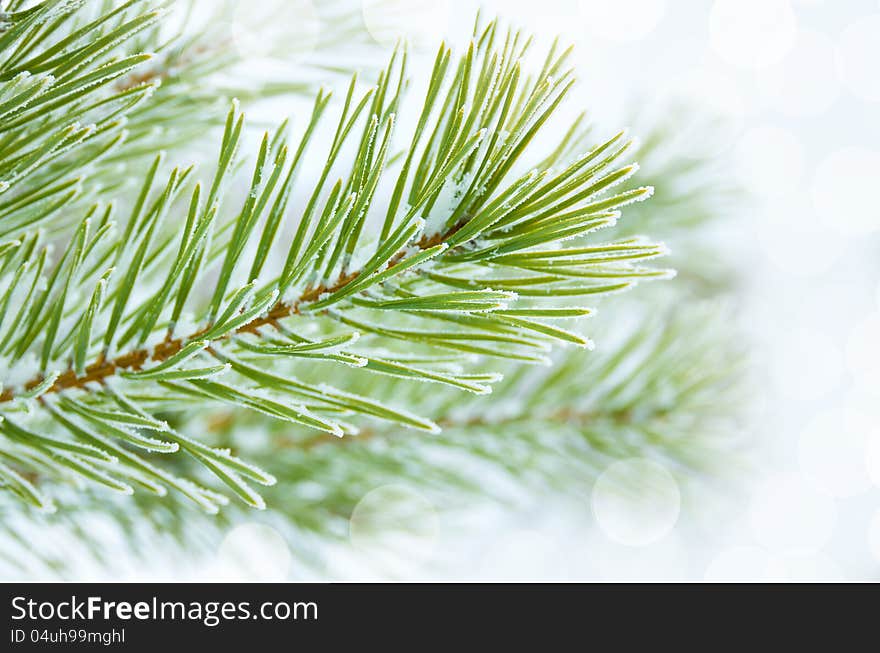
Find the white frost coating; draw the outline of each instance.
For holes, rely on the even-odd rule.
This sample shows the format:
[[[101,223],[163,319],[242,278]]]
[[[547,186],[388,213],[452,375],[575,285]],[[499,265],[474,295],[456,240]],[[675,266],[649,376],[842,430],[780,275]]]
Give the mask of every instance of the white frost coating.
[[[416,232],[422,231],[427,223],[425,219],[421,217],[417,217],[413,222],[413,224],[416,228]]]
[[[112,390],[121,390],[125,383],[124,379],[115,375],[111,375],[103,379],[103,384]],[[95,381],[95,385],[89,385],[94,389],[100,389],[101,385]]]
[[[283,292],[280,299],[286,304],[291,304],[296,302],[302,295],[305,289],[303,282],[298,282],[287,287]]]
[[[153,348],[165,339],[166,334],[164,330],[155,330],[149,334],[144,344],[145,348],[151,349]],[[190,335],[188,333],[183,335]]]
[[[102,381],[106,385],[113,387],[111,384],[117,383],[121,383],[122,379],[111,375],[107,377],[100,382],[96,381],[91,381],[83,385],[83,389],[97,394],[103,390]]]
[[[626,205],[633,203],[643,202],[644,201],[651,198],[655,193],[655,186],[646,186],[639,189],[645,192],[641,195],[637,196],[636,198],[625,204]]]
[[[620,219],[621,215],[620,211],[616,211],[608,216],[607,220],[595,229],[601,229],[616,226],[619,219]]]
[[[39,359],[33,352],[28,352],[16,361],[4,360],[0,361],[0,378],[4,387],[15,391],[19,391],[23,389],[26,383],[37,377],[41,372]]]
[[[330,422],[329,424],[331,428],[330,434],[336,437],[341,439],[346,435],[346,431],[340,425],[335,422]],[[305,409],[303,406],[298,407],[301,409],[303,413],[312,416],[316,416]]]
[[[184,336],[187,336],[201,329],[201,324],[196,321],[193,314],[190,312],[183,312],[174,326],[174,333]]]
[[[358,246],[347,261],[349,270],[358,270],[364,267],[378,247],[378,239],[373,238],[364,244]]]
[[[673,252],[665,242],[657,242],[654,246],[658,256],[667,256]],[[640,240],[635,243],[641,245],[646,245],[651,244],[643,241],[645,240]]]
[[[421,248],[415,245],[407,245],[402,251],[404,257],[408,257],[413,256],[421,252]]]
[[[450,177],[445,180],[427,219],[425,228],[428,233],[434,233],[440,231],[458,206],[458,202],[470,186],[472,179],[472,173],[467,173],[460,181],[456,182]]]
[[[435,256],[430,259],[421,263],[423,270],[428,271],[432,270],[439,264],[438,260],[439,256]],[[449,247],[447,243],[442,243],[436,247],[439,247],[438,255],[446,251]],[[420,251],[417,247],[417,251]]]
[[[273,289],[263,311],[261,311],[260,315],[264,315],[274,306],[279,295],[279,291],[277,289]],[[251,304],[251,302],[248,303]]]

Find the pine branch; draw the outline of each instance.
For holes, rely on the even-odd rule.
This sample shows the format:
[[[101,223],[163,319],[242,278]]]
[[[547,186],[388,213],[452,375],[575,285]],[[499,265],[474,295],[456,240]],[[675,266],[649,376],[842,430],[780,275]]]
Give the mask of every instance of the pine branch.
[[[232,176],[244,121],[236,107],[228,114],[215,175],[210,185],[192,184],[192,168],[174,168],[164,184],[158,184],[161,156],[154,163],[126,221],[116,228],[111,210],[94,205],[55,264],[39,234],[27,234],[6,247],[0,266],[8,281],[1,301],[16,311],[14,322],[0,325],[0,348],[12,380],[4,388],[1,456],[11,463],[0,470],[8,488],[25,500],[45,507],[51,504],[19,470],[85,478],[128,494],[136,484],[159,494],[170,486],[212,512],[222,500],[216,493],[169,474],[127,448],[136,447],[164,460],[179,451],[191,455],[250,505],[264,505],[247,481],[271,485],[273,477],[221,449],[208,447],[178,431],[155,414],[201,404],[226,403],[339,436],[358,432],[347,416],[384,420],[416,429],[438,431],[432,420],[375,400],[373,388],[358,394],[296,378],[296,361],[362,368],[366,372],[430,382],[485,395],[498,376],[481,370],[453,373],[432,369],[443,355],[542,362],[554,342],[590,346],[588,338],[544,321],[589,315],[587,307],[560,306],[557,300],[614,293],[669,273],[640,265],[664,253],[664,247],[635,239],[595,243],[590,234],[617,221],[619,208],[650,196],[648,187],[609,193],[633,174],[637,166],[617,164],[630,145],[618,134],[567,164],[545,159],[536,170],[523,161],[530,145],[572,86],[572,74],[555,45],[531,81],[520,72],[530,43],[517,33],[502,34],[494,23],[481,30],[456,65],[448,48],[439,49],[418,119],[396,164],[389,160],[398,112],[403,111],[406,51],[396,52],[374,86],[360,94],[356,77],[351,80],[321,173],[306,187],[308,199],[296,217],[290,205],[295,180],[329,104],[329,93],[318,93],[311,118],[294,148],[283,128],[263,136],[242,207],[231,212],[222,192]],[[394,349],[424,355],[419,364],[409,364]],[[189,310],[197,316],[192,332],[180,328]],[[176,229],[166,226],[172,215],[180,215]],[[37,436],[51,422],[53,437]],[[19,422],[22,410],[35,425]]]

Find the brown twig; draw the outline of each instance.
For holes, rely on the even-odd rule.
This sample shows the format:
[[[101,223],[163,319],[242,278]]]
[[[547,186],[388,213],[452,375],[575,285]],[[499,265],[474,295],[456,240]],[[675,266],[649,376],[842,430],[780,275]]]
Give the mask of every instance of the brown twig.
[[[80,376],[72,369],[65,370],[43,394],[58,393],[68,389],[83,388],[88,384],[94,382],[100,383],[116,374],[121,370],[138,370],[149,361],[161,363],[180,351],[185,345],[196,340],[209,330],[210,325],[185,337],[167,338],[151,349],[143,348],[126,353],[109,360],[100,355],[96,361],[85,368],[85,373]],[[247,333],[259,335],[261,327],[268,326],[277,327],[279,320],[299,314],[300,305],[318,300],[322,295],[337,292],[353,281],[361,274],[357,271],[341,275],[334,283],[307,289],[293,302],[278,301],[267,313],[236,329],[232,335]],[[456,232],[464,223],[460,223],[447,231],[424,237],[418,241],[417,247],[424,250],[443,242]],[[0,403],[10,402],[16,398],[14,391],[7,387],[0,395]],[[32,390],[45,380],[42,375],[25,383],[24,390]],[[401,261],[405,254],[401,250],[389,260],[386,267],[392,267]],[[229,334],[222,337],[229,338]]]
[[[144,348],[132,351],[109,360],[104,360],[102,356],[95,362],[85,368],[85,373],[79,377],[73,369],[69,369],[58,377],[54,383],[44,394],[60,392],[67,389],[82,388],[93,382],[100,382],[122,370],[138,370],[148,361],[163,362],[178,352],[188,343],[196,340],[209,329],[204,328],[186,337],[170,338],[157,344],[152,350]],[[275,324],[278,320],[297,314],[302,303],[313,301],[323,294],[335,292],[351,281],[357,275],[349,275],[328,286],[320,286],[306,291],[296,301],[289,303],[279,301],[266,314],[235,330],[234,334],[249,333],[258,334],[261,327]],[[0,403],[12,401],[15,397],[11,389],[6,388],[0,396]],[[25,390],[31,390],[43,381],[43,377],[38,377],[27,382],[24,386]]]

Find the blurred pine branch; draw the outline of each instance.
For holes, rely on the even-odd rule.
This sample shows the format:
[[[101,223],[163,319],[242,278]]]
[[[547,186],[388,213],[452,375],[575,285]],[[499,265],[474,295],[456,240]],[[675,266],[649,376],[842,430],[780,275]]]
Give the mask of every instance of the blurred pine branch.
[[[254,462],[278,471],[278,483],[264,492],[269,509],[263,520],[283,534],[301,562],[320,571],[326,542],[345,542],[349,532],[349,520],[356,505],[370,490],[390,484],[416,488],[445,511],[462,508],[479,495],[515,511],[534,497],[565,495],[585,505],[596,477],[613,461],[643,457],[663,463],[679,480],[687,501],[701,498],[707,490],[739,470],[744,460],[740,424],[742,349],[735,346],[729,311],[712,302],[657,314],[620,330],[605,350],[560,354],[547,368],[502,364],[501,369],[510,373],[496,386],[491,404],[478,397],[463,401],[460,393],[394,379],[382,385],[382,396],[402,398],[426,407],[444,430],[426,439],[387,424],[338,441],[313,436],[308,431],[232,411],[206,411],[186,418],[219,446],[235,444]],[[55,515],[24,514],[6,503],[10,539],[0,549],[7,562],[7,574],[15,576],[18,568],[53,569],[62,576],[84,565],[68,558],[45,536],[52,523],[59,537],[70,539],[92,563],[112,570],[115,561],[103,558],[113,542],[122,541],[134,560],[156,561],[156,550],[212,554],[229,525],[250,518],[243,510],[230,506],[218,516],[201,516],[174,496],[158,501],[143,497],[112,499],[89,491],[76,494],[76,502]],[[694,323],[704,325],[697,337],[691,332]],[[346,388],[351,379],[333,378]]]

